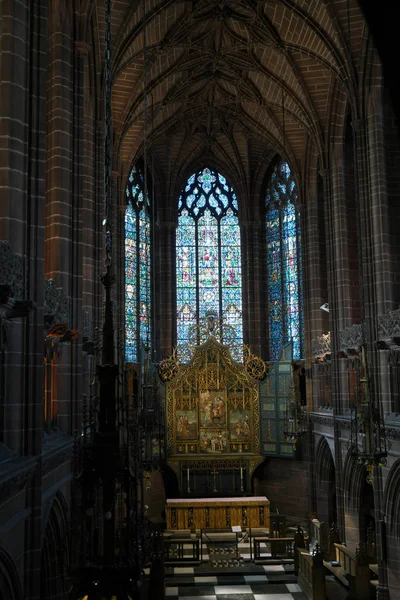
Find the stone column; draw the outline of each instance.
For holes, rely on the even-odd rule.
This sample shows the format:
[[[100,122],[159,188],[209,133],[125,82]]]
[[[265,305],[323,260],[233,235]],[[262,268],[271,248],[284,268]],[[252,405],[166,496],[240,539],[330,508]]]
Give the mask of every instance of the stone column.
[[[72,60],[73,71],[72,122],[72,197],[70,243],[71,262],[70,283],[71,309],[70,324],[71,328],[78,331],[78,339],[71,342],[70,361],[70,382],[71,396],[69,400],[69,412],[60,406],[60,417],[64,413],[64,431],[70,434],[81,429],[81,417],[82,377],[83,373],[82,362],[82,337],[83,323],[82,302],[83,230],[83,187],[85,174],[84,151],[84,69],[90,47],[85,41],[74,41]]]
[[[18,567],[25,600],[40,600],[41,500],[41,466],[43,403],[43,245],[45,168],[45,103],[47,56],[47,24],[48,2],[43,0],[4,0],[0,5],[1,34],[0,39],[0,91],[1,97],[0,112],[0,175],[1,179],[0,216],[0,239],[8,240],[12,249],[24,259],[25,269],[22,299],[35,300],[37,307],[26,319],[17,319],[11,326],[9,361],[9,386],[6,391],[8,422],[2,424],[9,432],[6,441],[17,455],[37,457],[32,477],[26,487],[25,505],[31,509],[25,520],[25,542],[13,539],[9,551]]]
[[[382,116],[376,105],[381,103],[377,93],[367,119],[359,119],[353,122],[356,139],[357,175],[360,223],[360,243],[362,267],[362,298],[364,310],[368,367],[372,393],[376,402],[383,406],[390,406],[388,399],[388,386],[383,385],[387,368],[382,373],[379,352],[376,347],[377,333],[377,317],[391,307],[392,289],[389,248],[388,203],[386,191],[386,176],[383,159],[384,153]],[[383,505],[383,487],[381,467],[374,467],[374,494],[375,516],[379,562],[379,586],[377,592],[377,598],[386,600],[389,596],[387,584],[387,565],[385,553],[385,541]]]

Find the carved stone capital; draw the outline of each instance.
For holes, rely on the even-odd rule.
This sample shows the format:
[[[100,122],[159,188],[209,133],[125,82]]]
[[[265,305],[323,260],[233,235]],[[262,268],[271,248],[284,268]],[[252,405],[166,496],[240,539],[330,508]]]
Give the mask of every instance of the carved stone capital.
[[[389,311],[382,315],[378,316],[377,341],[383,341],[392,340],[396,344],[400,339],[400,308],[393,311]]]
[[[71,301],[70,297],[66,296],[62,288],[56,286],[54,280],[45,278],[44,297],[44,314],[47,322],[46,325],[49,326],[53,323],[58,323],[69,324],[70,320],[70,305]]]
[[[327,334],[323,334],[315,339],[311,340],[312,355],[313,359],[318,361],[327,359],[331,353],[331,336],[329,331]]]
[[[0,240],[0,285],[5,286],[10,286],[14,299],[21,299],[24,297],[25,283],[25,268],[25,258],[13,251],[8,241]]]
[[[346,353],[350,350],[358,352],[363,343],[363,329],[362,324],[354,324],[350,327],[348,327],[339,332],[339,350]]]

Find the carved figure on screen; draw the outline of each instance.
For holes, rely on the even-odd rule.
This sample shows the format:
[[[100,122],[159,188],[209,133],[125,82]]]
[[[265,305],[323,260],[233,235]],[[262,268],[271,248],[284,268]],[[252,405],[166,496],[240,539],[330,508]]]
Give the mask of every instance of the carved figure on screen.
[[[218,454],[222,453],[226,451],[226,430],[217,430],[212,432],[207,431],[202,433],[200,437],[201,442],[200,445],[200,449],[202,453],[213,454]]]
[[[222,392],[207,391],[200,394],[200,426],[208,428],[222,426],[226,426],[226,402]]]

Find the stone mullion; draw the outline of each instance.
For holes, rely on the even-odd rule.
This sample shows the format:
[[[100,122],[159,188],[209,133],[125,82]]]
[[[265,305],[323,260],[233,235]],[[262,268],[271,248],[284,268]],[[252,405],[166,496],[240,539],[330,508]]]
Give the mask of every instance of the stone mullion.
[[[253,351],[258,355],[262,355],[262,327],[265,326],[265,319],[262,318],[261,300],[263,296],[261,287],[262,283],[260,263],[262,243],[261,242],[261,227],[259,222],[241,222],[241,250],[242,272],[242,298],[243,328],[244,342],[250,345]]]
[[[159,239],[158,246],[160,291],[158,295],[159,310],[159,321],[155,324],[160,336],[160,341],[156,340],[156,348],[160,347],[161,354],[160,358],[168,356],[172,353],[173,348],[176,344],[176,283],[175,260],[175,248],[176,230],[177,224],[174,222],[160,222],[158,229]]]

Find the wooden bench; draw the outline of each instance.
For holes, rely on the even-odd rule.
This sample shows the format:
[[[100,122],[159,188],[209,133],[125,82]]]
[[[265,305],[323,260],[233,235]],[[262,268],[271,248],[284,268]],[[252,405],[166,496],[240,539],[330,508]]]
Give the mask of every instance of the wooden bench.
[[[370,570],[366,556],[361,553],[355,553],[342,544],[335,543],[336,561],[340,565],[333,566],[330,561],[324,561],[325,568],[337,578],[349,591],[347,599],[368,600],[370,596]]]
[[[305,548],[297,548],[298,576],[298,582],[303,591],[307,596],[309,600],[325,600],[325,569],[323,564],[319,561],[314,560],[314,558]]]

